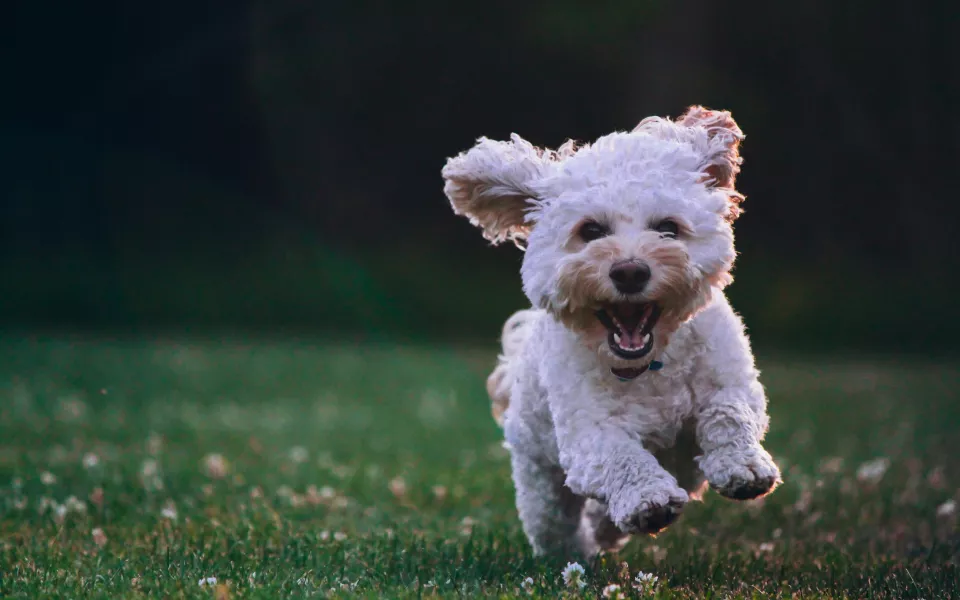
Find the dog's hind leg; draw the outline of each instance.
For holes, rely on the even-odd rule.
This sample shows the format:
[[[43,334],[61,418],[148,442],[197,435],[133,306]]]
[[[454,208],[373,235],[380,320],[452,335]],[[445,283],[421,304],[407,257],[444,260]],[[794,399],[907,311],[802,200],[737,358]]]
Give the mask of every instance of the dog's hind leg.
[[[590,557],[600,552],[616,552],[622,549],[630,539],[630,535],[623,532],[609,518],[607,505],[594,499],[587,499],[583,511],[579,534],[581,547],[584,554]]]
[[[486,386],[491,402],[492,414],[497,423],[502,426],[505,413],[509,405],[511,389],[516,377],[513,367],[529,336],[534,322],[542,312],[536,309],[517,310],[506,322],[501,333],[502,352],[499,357],[497,366],[487,379]]]
[[[564,483],[564,474],[559,468],[514,451],[512,455],[513,477],[516,489],[516,502],[523,529],[536,555],[555,554],[571,557],[576,556],[586,556],[578,531],[585,499],[573,493]]]

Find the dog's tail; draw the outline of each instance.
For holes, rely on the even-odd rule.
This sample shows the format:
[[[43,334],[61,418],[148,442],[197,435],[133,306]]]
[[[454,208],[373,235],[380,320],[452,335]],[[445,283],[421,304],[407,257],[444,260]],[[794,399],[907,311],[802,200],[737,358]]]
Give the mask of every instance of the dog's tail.
[[[521,352],[529,336],[536,318],[542,311],[535,309],[527,309],[516,312],[506,321],[501,335],[502,351],[498,359],[498,364],[487,380],[487,391],[492,403],[492,414],[497,423],[502,426],[505,412],[509,404],[511,388],[513,383],[516,379],[514,372]]]

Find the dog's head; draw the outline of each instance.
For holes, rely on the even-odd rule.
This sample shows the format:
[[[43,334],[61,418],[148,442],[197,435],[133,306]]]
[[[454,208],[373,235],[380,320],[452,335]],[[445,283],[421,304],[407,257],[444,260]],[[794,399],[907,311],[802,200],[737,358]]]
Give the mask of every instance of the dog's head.
[[[525,293],[533,304],[549,311],[613,368],[641,372],[666,345],[672,333],[708,303],[714,289],[727,285],[735,256],[732,222],[739,216],[742,197],[733,187],[741,162],[737,148],[744,135],[728,113],[696,106],[675,121],[654,117],[643,120],[633,131],[610,134],[580,148],[569,142],[555,151],[538,149],[515,134],[508,143],[481,138],[473,148],[448,161],[443,171],[445,190],[455,212],[468,217],[494,243],[510,240],[527,247],[521,270]]]

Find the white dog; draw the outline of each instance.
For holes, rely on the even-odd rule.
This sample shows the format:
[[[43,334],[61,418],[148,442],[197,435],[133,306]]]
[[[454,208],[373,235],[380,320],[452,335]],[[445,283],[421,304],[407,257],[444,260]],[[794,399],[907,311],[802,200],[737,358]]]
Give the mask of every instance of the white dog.
[[[656,533],[676,519],[690,498],[698,498],[707,483],[727,498],[750,499],[770,492],[780,481],[779,469],[761,443],[768,426],[765,396],[741,320],[723,295],[736,254],[732,226],[744,197],[733,188],[741,160],[737,149],[743,134],[728,112],[690,107],[678,121],[648,117],[632,131],[612,133],[580,148],[570,141],[555,151],[538,149],[515,134],[508,143],[481,138],[473,148],[448,161],[443,170],[445,191],[456,213],[467,216],[494,244],[508,239],[527,246],[521,270],[524,291],[535,308],[518,312],[505,325],[501,360],[487,386],[509,445],[520,519],[535,552],[591,555],[620,548],[631,533]]]

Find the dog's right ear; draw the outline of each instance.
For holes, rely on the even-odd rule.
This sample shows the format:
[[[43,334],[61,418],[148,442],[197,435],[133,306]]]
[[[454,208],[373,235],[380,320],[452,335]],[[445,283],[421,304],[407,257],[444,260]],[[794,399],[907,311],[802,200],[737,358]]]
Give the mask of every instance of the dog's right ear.
[[[448,160],[442,172],[445,183],[444,190],[456,214],[466,216],[475,225],[481,228],[485,238],[496,244],[508,239],[517,242],[526,238],[532,226],[527,214],[538,198],[534,185],[542,176],[549,160],[543,157],[543,152],[513,133],[509,142],[493,141],[484,137],[471,149]]]

